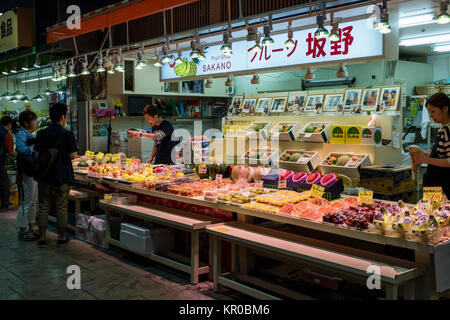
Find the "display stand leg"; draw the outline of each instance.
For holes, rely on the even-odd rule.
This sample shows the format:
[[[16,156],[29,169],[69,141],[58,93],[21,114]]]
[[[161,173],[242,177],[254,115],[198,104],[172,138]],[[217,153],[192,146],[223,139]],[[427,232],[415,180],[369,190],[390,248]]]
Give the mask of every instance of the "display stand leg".
[[[426,269],[425,275],[418,277],[415,281],[415,295],[416,299],[421,300],[427,300],[438,299],[434,292],[433,261],[432,257],[434,257],[427,252],[417,251],[415,253],[415,261],[425,265]]]
[[[231,272],[234,273],[236,272],[236,257],[237,245],[233,243],[231,249]]]
[[[411,281],[409,281],[404,285],[403,290],[403,295],[405,300],[415,300],[415,281],[413,280]]]
[[[239,257],[239,272],[245,275],[247,275],[250,268],[251,268],[251,264],[249,260],[249,256],[247,248],[243,248],[242,246],[238,247]],[[237,215],[238,221],[250,224],[254,224],[254,220],[253,217],[248,216],[240,214]]]
[[[220,285],[219,287],[218,279],[221,274],[221,262],[222,264],[221,257],[221,242],[217,237],[213,236],[213,277],[214,291],[216,292],[220,290]]]
[[[81,213],[81,201],[79,199],[76,199],[74,200],[75,204],[75,213]]]
[[[214,266],[213,259],[213,252],[214,254],[213,245],[213,237],[212,235],[208,235],[209,239],[209,271],[208,278],[211,282],[213,279],[213,264]]]
[[[191,269],[192,267],[191,274],[191,283],[193,284],[197,284],[199,279],[199,273],[198,275],[199,269],[199,233],[198,231],[194,231],[192,232],[191,241]]]
[[[386,287],[386,300],[397,300],[398,298],[398,286],[392,285],[390,285]]]
[[[110,214],[111,214],[109,210],[105,210],[105,218],[106,224],[105,228],[106,244],[106,248],[104,249],[109,249],[110,247],[109,241],[111,238],[111,234],[110,229],[111,219]]]

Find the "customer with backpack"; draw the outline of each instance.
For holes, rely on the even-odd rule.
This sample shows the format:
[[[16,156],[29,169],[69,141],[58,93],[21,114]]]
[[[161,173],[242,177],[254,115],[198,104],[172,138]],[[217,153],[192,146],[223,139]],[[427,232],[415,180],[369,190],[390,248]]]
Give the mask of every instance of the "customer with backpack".
[[[14,126],[15,122],[12,118],[8,116],[3,116],[0,121],[0,199],[1,203],[0,208],[0,212],[6,212],[9,210],[10,186],[10,181],[5,167],[6,165],[6,158],[7,154],[13,155],[15,158],[16,154],[14,150],[14,144],[11,132]]]
[[[73,169],[71,159],[75,158],[77,154],[77,147],[74,135],[73,133],[64,129],[67,123],[67,116],[68,110],[67,105],[60,103],[50,106],[50,118],[52,123],[45,129],[38,132],[36,138],[35,149],[37,153],[37,170],[34,178],[38,181],[39,205],[38,224],[40,231],[40,241],[38,241],[39,247],[47,247],[46,231],[48,224],[48,218],[52,205],[55,205],[57,217],[58,236],[57,245],[62,246],[70,240],[65,238],[65,232],[67,225],[67,207],[70,190],[70,186],[75,182]]]
[[[21,128],[16,134],[17,166],[17,178],[21,200],[17,216],[17,226],[19,229],[19,240],[28,241],[33,241],[37,239],[36,221],[36,217],[38,209],[38,183],[33,179],[36,161],[34,147],[35,139],[31,133],[37,129],[37,117],[34,112],[26,110],[19,115],[19,123]]]

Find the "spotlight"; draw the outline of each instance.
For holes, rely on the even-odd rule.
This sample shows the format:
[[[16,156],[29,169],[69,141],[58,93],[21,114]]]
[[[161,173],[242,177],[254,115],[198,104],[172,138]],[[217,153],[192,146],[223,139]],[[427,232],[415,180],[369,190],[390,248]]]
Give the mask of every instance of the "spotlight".
[[[47,96],[49,96],[55,92],[51,91],[48,87],[43,93]]]
[[[447,15],[448,4],[448,0],[441,0],[440,3],[440,13],[436,18],[436,23],[441,24],[446,24],[450,22],[450,17],[448,13]]]
[[[14,63],[11,68],[10,71],[12,73],[17,73],[18,72],[17,67],[18,66]]]
[[[195,40],[194,40],[192,41],[191,42],[191,49],[190,58],[194,59],[199,57],[200,55],[200,50],[197,49],[197,44]]]
[[[124,72],[124,69],[122,61],[123,61],[122,51],[121,47],[119,50],[119,54],[114,57],[115,61],[115,65],[114,70],[120,72]]]
[[[88,69],[87,70],[88,62],[87,55],[85,55],[84,58],[84,60],[82,60],[82,70],[81,75],[89,75],[90,73]]]
[[[68,65],[69,71],[70,72],[66,75],[71,78],[72,78],[76,76],[75,72],[74,71],[74,66],[75,68],[73,61],[73,60],[72,58]]]
[[[1,95],[0,98],[5,98],[3,99],[10,100],[12,96],[12,95],[9,91],[7,91]]]
[[[107,73],[110,74],[114,74],[115,72],[113,67],[112,66],[108,69]]]
[[[33,66],[33,67],[38,68],[40,68],[40,59],[41,58],[37,57],[35,62]]]
[[[96,70],[98,73],[103,72],[107,71],[106,70],[104,66],[103,65],[103,61],[102,54],[100,51],[100,55],[97,61],[97,66]]]
[[[316,18],[316,22],[318,26],[318,28],[315,33],[315,38],[317,38],[318,39],[327,37],[329,34],[328,30],[324,27],[324,17],[321,15],[317,15]]]
[[[251,80],[251,84],[258,84],[260,83],[259,76],[257,75],[253,75],[253,78]]]
[[[27,71],[29,71],[28,62],[29,61],[25,61],[24,65],[22,66],[22,70]]]
[[[200,60],[205,60],[206,58],[206,56],[204,54],[204,50],[202,47],[200,50],[200,54],[198,58]]]
[[[21,99],[20,100],[20,101],[26,103],[30,102],[29,98],[26,96],[25,96]]]
[[[156,56],[156,60],[153,65],[156,67],[161,67],[162,65],[160,60],[160,56],[158,53]]]
[[[295,42],[293,40],[293,32],[291,28],[291,22],[289,22],[288,31],[288,38],[285,43],[285,45],[287,48],[291,48],[295,46]]]
[[[7,70],[7,68],[5,68],[2,72],[3,75],[8,75],[9,74]]]
[[[344,64],[340,64],[340,67],[336,75],[338,79],[339,78],[344,78],[348,77],[348,73],[346,68]]]
[[[226,55],[231,56],[232,52],[232,47],[230,43],[230,39],[229,34],[225,33],[223,35],[223,40],[224,44],[221,47],[221,52]]]
[[[167,63],[171,62],[172,58],[172,57],[168,55],[168,47],[166,46],[165,45],[162,49],[163,54],[161,62],[163,63]]]
[[[41,102],[45,99],[39,94],[37,95],[31,99],[34,101]]]
[[[58,80],[62,81],[60,80],[65,80],[67,79],[66,70],[66,65],[65,63],[61,63],[59,74],[60,74],[60,79]]]
[[[16,103],[18,102],[18,99],[16,97],[12,97],[9,101],[9,102]]]
[[[256,28],[252,27],[250,27],[246,30],[248,31],[247,37],[247,41],[249,42],[252,41],[256,41],[258,38],[258,36]]]
[[[304,78],[306,79],[304,80],[313,80],[315,79],[315,75],[311,68],[307,68],[307,73],[306,73]]]
[[[181,55],[181,50],[178,51],[178,56],[175,61],[176,64],[178,64],[182,63],[182,58],[181,60],[182,53]]]
[[[330,35],[329,33],[329,37],[330,41],[339,41],[340,39],[340,37],[338,33],[339,25],[340,24],[336,21],[332,21],[332,29]]]
[[[274,44],[274,40],[272,39],[270,35],[270,31],[271,27],[269,26],[264,26],[264,34],[265,36],[262,41],[262,46],[269,46]]]
[[[19,100],[24,96],[21,92],[20,90],[17,90],[11,95],[18,100]]]

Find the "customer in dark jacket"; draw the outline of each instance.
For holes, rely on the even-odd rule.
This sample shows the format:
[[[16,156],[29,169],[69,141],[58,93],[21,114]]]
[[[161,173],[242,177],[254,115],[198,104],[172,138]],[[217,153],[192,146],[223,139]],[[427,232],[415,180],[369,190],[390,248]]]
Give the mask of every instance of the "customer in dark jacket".
[[[67,117],[68,109],[66,105],[61,103],[57,103],[50,107],[50,116],[52,123],[45,129],[37,132],[35,148],[39,158],[39,153],[54,148],[58,149],[58,154],[48,170],[47,175],[38,179],[39,206],[38,223],[40,231],[40,240],[38,243],[39,247],[47,247],[46,232],[48,224],[48,217],[53,203],[56,210],[57,218],[58,236],[57,245],[61,246],[67,243],[69,240],[65,238],[65,232],[67,225],[67,210],[68,198],[70,191],[70,186],[74,184],[74,175],[71,160],[75,158],[77,154],[77,147],[74,135],[73,133],[64,129],[67,123]]]
[[[8,116],[3,116],[0,121],[0,199],[1,203],[0,208],[0,212],[4,212],[8,211],[10,202],[9,203],[10,191],[10,181],[5,167],[7,154],[11,155],[16,156],[16,152],[14,150],[14,144],[12,136],[11,131],[14,125],[14,120]]]

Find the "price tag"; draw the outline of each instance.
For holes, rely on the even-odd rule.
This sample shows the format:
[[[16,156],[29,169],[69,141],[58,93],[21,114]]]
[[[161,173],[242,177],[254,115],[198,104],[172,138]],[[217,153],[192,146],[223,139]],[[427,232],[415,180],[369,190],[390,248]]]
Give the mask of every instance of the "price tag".
[[[112,199],[112,195],[108,194],[105,194],[104,196],[104,200],[111,200]]]
[[[207,172],[207,167],[205,166],[201,166],[199,170],[200,174],[206,174]]]
[[[373,200],[373,191],[369,190],[359,190],[358,194],[358,198],[357,202],[359,203],[372,204]]]
[[[144,165],[145,169],[148,170],[151,174],[153,171],[153,166],[152,164],[148,164],[148,163]]]
[[[279,179],[278,185],[278,189],[286,189],[287,187],[287,181],[284,179]]]
[[[87,150],[86,149],[85,155],[86,157],[90,157],[91,151]]]
[[[102,160],[104,156],[105,155],[101,152],[99,152],[96,156],[95,158],[98,160]]]
[[[278,171],[278,175],[280,176],[284,176],[286,174],[287,170],[285,169],[281,169],[281,167]]]
[[[325,188],[317,185],[315,184],[313,184],[310,191],[312,197],[318,198],[322,198],[322,197],[324,193]]]
[[[126,166],[131,166],[129,167],[133,166],[133,159],[131,158],[127,158],[126,161]]]
[[[442,201],[442,187],[423,187],[423,200],[428,201]]]
[[[223,178],[223,175],[221,174],[216,174],[216,180],[217,182],[221,182]]]
[[[105,158],[105,162],[107,162],[111,161],[111,159],[112,155],[110,154],[106,154]]]
[[[214,230],[214,231],[225,232],[230,231],[230,229],[222,228],[217,228],[215,229]]]
[[[120,155],[113,155],[112,157],[112,161],[115,163],[120,161],[121,158]]]
[[[257,181],[256,182],[256,188],[259,189],[263,189],[263,181],[261,180]]]

